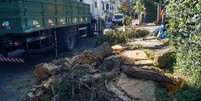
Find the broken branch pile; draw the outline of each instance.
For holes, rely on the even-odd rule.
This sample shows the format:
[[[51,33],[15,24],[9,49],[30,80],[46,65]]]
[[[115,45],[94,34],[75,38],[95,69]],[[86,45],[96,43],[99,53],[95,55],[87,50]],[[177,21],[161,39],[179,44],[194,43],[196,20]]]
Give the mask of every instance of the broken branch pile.
[[[41,84],[35,87],[28,92],[22,101],[143,101],[147,100],[154,99],[154,96],[146,96],[147,92],[146,93],[147,88],[138,88],[137,84],[131,83],[139,80],[140,84],[144,83],[150,85],[150,84],[154,85],[153,81],[158,82],[162,84],[170,84],[174,85],[175,81],[171,79],[167,76],[159,69],[149,65],[143,64],[136,64],[136,61],[142,61],[146,59],[145,55],[139,58],[136,57],[142,52],[137,51],[136,55],[134,55],[136,51],[130,51],[122,50],[116,54],[114,53],[112,47],[107,43],[105,43],[100,46],[96,48],[91,50],[87,50],[80,54],[75,56],[70,59],[63,59],[61,63],[48,63],[37,65],[34,71],[34,74],[41,83]],[[129,81],[125,83],[119,83],[122,82],[121,75],[126,75],[125,77]],[[131,87],[136,89],[130,92],[128,88],[129,88],[130,83],[135,86]],[[125,52],[130,53],[134,52],[134,54],[130,54],[133,56],[125,55],[124,51]],[[138,89],[146,89],[142,91],[144,92],[139,93],[141,90]],[[131,62],[124,62],[128,60]],[[146,83],[147,82],[152,82],[150,83]],[[142,85],[139,87],[143,87]]]

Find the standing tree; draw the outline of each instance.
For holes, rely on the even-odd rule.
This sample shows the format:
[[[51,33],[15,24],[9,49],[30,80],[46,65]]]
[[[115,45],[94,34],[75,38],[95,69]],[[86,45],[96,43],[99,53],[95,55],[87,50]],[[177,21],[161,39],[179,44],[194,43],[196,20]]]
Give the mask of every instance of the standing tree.
[[[136,1],[133,6],[133,10],[136,14],[137,13],[139,21],[140,19],[140,24],[144,23],[143,22],[144,17],[143,16],[145,9],[144,4],[140,1]]]
[[[126,15],[128,15],[129,11],[129,7],[128,3],[124,3],[119,7],[121,8],[119,8],[122,13]]]

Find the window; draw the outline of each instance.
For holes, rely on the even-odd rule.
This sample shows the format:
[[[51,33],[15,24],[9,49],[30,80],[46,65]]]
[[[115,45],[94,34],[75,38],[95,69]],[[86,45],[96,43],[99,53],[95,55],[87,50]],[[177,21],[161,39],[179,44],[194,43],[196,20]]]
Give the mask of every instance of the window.
[[[106,10],[109,10],[109,4],[106,4]]]
[[[52,19],[48,19],[48,21],[49,25],[54,26],[55,25],[53,20]]]
[[[39,28],[40,26],[39,22],[37,20],[33,20],[33,27]]]
[[[95,0],[95,8],[97,8],[97,2]]]
[[[61,24],[65,24],[65,19],[63,18],[60,19]]]

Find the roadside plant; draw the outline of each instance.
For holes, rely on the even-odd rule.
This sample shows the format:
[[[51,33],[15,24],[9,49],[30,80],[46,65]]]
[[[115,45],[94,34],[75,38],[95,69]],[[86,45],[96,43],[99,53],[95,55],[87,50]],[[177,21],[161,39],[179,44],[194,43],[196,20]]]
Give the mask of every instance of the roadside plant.
[[[184,73],[192,76],[192,75],[195,70],[199,70],[201,67],[201,42],[201,17],[201,2],[198,0],[181,0],[177,1],[173,0],[170,0],[170,4],[168,6],[168,13],[170,18],[169,23],[169,34],[170,32],[173,37],[172,40],[176,43],[175,45],[177,52],[177,66],[183,70],[184,70]]]
[[[130,24],[131,26],[132,18],[131,16],[126,16],[124,19],[124,25],[129,26]]]
[[[201,40],[201,4],[200,0],[169,0],[169,3],[167,7],[167,13],[169,18],[168,29],[169,32],[173,42],[175,43],[176,55],[176,61],[175,72],[182,74],[186,79],[187,83],[187,87],[177,92],[176,95],[177,96],[179,100],[177,101],[199,101],[197,100],[201,98],[197,96],[201,91]]]
[[[145,7],[143,3],[141,2],[143,1],[138,1],[140,0],[136,1],[136,3],[134,3],[133,8],[134,12],[137,13],[138,17],[139,21],[140,19],[140,24],[142,24],[143,20],[143,16],[145,9]]]
[[[104,35],[98,38],[97,43],[98,44],[102,44],[100,43],[106,42],[110,43],[112,45],[125,43],[129,41],[130,40],[137,38],[143,37],[149,34],[149,31],[145,30],[143,30],[139,29],[139,30],[132,28],[126,28],[126,31],[113,30],[108,32]]]

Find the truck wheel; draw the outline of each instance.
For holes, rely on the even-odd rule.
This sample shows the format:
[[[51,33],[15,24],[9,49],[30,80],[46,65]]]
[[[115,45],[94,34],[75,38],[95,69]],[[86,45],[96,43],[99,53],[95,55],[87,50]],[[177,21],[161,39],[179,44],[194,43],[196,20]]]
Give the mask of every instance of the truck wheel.
[[[65,39],[65,48],[66,46],[67,50],[71,50],[70,51],[74,49],[76,41],[76,40],[75,36],[71,35],[67,35]]]

